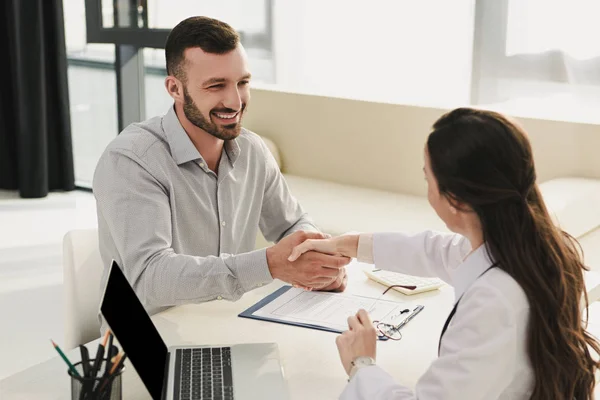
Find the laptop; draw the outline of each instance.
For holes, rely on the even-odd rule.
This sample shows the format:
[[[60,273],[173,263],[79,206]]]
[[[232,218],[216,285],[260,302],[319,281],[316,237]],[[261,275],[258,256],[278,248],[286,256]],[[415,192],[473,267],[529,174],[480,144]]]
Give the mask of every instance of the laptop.
[[[235,400],[275,399],[280,400],[289,398],[279,358],[277,345],[273,343],[241,344],[226,346],[177,346],[167,347],[131,286],[118,265],[113,260],[109,273],[100,309],[102,315],[153,399],[180,400],[212,399]]]

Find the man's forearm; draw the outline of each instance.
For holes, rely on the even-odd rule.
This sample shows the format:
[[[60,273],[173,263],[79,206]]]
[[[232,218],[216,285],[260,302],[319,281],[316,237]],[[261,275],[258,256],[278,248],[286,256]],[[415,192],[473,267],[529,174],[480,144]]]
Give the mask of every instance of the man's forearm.
[[[176,254],[169,250],[163,251],[151,257],[143,264],[125,264],[124,270],[130,281],[135,282],[134,287],[138,295],[147,308],[155,308],[173,306],[182,304],[203,302],[217,299],[238,300],[245,292],[273,281],[266,262],[266,251],[263,249],[237,255],[224,254],[220,256],[199,257],[186,255]]]

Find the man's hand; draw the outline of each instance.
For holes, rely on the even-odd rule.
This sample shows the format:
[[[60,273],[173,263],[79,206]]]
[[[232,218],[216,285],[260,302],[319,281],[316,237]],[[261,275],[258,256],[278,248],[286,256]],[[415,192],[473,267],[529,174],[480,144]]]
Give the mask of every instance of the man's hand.
[[[334,281],[329,285],[324,287],[317,290],[322,291],[343,292],[346,288],[348,279],[345,267],[338,270],[340,271],[338,275]]]
[[[327,235],[319,233],[297,231],[285,238],[275,245],[267,248],[267,261],[271,276],[299,287],[321,290],[328,288],[327,290],[344,290],[346,281],[344,266],[350,262],[350,258],[323,254],[310,251],[303,254],[292,262],[288,260],[293,248],[309,239],[325,239]]]

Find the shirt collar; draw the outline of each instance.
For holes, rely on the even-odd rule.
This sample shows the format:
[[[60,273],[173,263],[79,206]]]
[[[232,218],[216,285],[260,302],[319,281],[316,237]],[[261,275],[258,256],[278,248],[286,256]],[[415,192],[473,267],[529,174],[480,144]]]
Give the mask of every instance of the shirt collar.
[[[486,245],[484,243],[467,256],[463,261],[456,269],[453,274],[452,280],[454,285],[455,293],[455,303],[477,279],[482,274],[494,264],[488,254]]]
[[[225,141],[224,148],[227,155],[233,167],[240,153],[240,147],[237,141],[239,139],[235,138],[237,139],[229,140]]]
[[[162,127],[170,147],[173,158],[178,166],[190,161],[197,160],[204,163],[203,158],[196,148],[181,124],[175,111],[174,106],[171,106],[166,114],[162,117]],[[240,148],[237,139],[225,141],[224,150],[232,166],[234,165],[240,153]]]

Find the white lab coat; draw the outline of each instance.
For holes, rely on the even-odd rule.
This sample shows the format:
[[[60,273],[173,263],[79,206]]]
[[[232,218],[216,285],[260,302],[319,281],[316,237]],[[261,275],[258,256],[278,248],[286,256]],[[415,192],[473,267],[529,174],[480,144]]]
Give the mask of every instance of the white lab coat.
[[[363,242],[372,240],[372,253],[375,265],[379,268],[421,276],[438,276],[455,288],[455,301],[463,296],[441,342],[440,354],[417,383],[414,392],[393,379],[402,380],[402,376],[392,377],[378,366],[362,367],[347,385],[340,398],[344,400],[407,400],[411,399],[430,400],[529,399],[533,386],[533,371],[529,362],[526,347],[529,304],[523,289],[513,278],[499,268],[493,268],[484,275],[479,276],[492,265],[484,245],[468,255],[472,248],[467,239],[459,235],[427,231],[416,235],[407,235],[399,233],[383,233],[362,237],[359,247],[359,260],[366,247]]]

